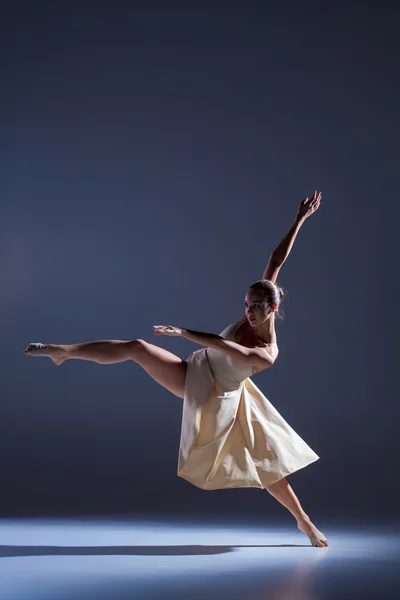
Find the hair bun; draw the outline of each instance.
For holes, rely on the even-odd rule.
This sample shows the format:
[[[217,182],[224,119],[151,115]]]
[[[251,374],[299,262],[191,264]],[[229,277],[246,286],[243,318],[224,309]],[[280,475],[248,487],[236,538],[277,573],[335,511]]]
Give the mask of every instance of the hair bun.
[[[285,294],[285,293],[284,289],[280,286],[276,284],[275,284],[278,291],[280,302],[282,302],[284,298]]]

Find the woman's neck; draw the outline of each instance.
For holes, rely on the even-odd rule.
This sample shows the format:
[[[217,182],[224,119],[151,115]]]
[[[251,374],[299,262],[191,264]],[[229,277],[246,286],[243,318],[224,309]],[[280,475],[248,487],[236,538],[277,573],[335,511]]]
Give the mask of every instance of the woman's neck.
[[[260,339],[266,343],[276,343],[275,319],[275,316],[272,314],[260,327],[256,329],[255,333]]]

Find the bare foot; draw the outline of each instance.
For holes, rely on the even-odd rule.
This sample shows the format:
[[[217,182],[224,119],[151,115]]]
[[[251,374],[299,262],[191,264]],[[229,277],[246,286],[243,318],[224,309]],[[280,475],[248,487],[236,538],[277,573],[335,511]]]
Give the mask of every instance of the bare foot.
[[[323,533],[318,530],[308,517],[298,520],[297,524],[299,529],[308,536],[312,545],[319,547],[325,547],[329,546],[328,542]]]
[[[67,357],[64,350],[59,346],[51,344],[31,343],[24,351],[25,354],[36,357],[41,356],[46,356],[50,358],[57,366],[61,365],[66,359]]]

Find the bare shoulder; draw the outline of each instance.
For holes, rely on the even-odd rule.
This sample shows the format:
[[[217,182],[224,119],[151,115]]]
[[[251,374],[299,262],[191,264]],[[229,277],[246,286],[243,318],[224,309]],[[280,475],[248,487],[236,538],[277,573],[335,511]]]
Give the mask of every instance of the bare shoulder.
[[[235,335],[235,342],[244,346],[251,348],[267,348],[265,349],[276,348],[277,350],[277,344],[268,343],[261,340],[255,335],[245,316],[244,319],[239,320]],[[276,350],[271,350],[274,352]]]
[[[262,346],[257,346],[260,350],[266,357],[267,359],[266,363],[264,367],[260,367],[254,366],[252,372],[254,374],[265,370],[272,367],[278,357],[279,353],[279,349],[276,343],[272,344],[265,344]]]

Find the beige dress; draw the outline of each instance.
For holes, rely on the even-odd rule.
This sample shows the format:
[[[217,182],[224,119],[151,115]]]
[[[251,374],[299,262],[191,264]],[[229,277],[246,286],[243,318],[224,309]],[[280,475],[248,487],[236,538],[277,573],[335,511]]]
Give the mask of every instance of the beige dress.
[[[191,354],[188,360],[178,466],[178,475],[196,486],[206,490],[241,487],[251,487],[264,488],[320,458],[288,424],[252,381],[250,377],[253,373],[252,367],[236,360],[219,350],[203,348]],[[220,335],[234,342],[237,329],[242,320],[225,328]]]

